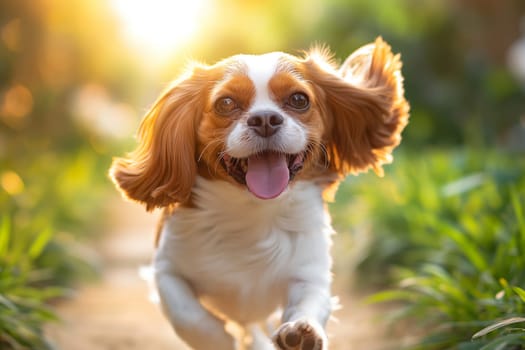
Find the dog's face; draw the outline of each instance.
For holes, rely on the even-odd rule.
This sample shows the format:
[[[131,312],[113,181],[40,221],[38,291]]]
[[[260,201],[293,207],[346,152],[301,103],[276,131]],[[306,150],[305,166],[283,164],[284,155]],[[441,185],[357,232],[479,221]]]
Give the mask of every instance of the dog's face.
[[[201,161],[200,172],[202,176],[218,177],[246,187],[256,196],[262,199],[268,199],[276,197],[284,191],[297,175],[304,175],[319,163],[324,127],[321,110],[312,84],[307,82],[300,61],[294,57],[280,53],[272,53],[259,56],[234,56],[220,65],[222,70],[221,79],[215,83],[205,98],[205,109],[197,129],[198,157]]]
[[[145,203],[148,209],[188,201],[197,175],[207,178],[224,180],[246,188],[259,199],[276,198],[298,179],[314,180],[329,176],[342,176],[372,168],[380,173],[382,163],[390,162],[390,153],[400,140],[400,134],[408,119],[408,103],[404,100],[399,57],[393,56],[388,45],[379,38],[375,43],[361,48],[348,58],[338,70],[326,52],[315,49],[302,58],[280,53],[271,53],[257,56],[245,55],[234,56],[211,66],[195,65],[163,94],[145,117],[139,131],[139,148],[126,159],[116,159],[111,170],[111,176],[128,197]]]

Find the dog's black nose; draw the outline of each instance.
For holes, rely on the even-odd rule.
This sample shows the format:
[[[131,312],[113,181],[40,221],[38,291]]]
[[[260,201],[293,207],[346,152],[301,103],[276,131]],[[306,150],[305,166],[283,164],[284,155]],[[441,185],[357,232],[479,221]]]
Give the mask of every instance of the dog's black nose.
[[[269,137],[275,134],[283,123],[285,118],[277,112],[273,111],[259,111],[251,115],[247,120],[247,125],[252,129],[259,135],[263,137]]]

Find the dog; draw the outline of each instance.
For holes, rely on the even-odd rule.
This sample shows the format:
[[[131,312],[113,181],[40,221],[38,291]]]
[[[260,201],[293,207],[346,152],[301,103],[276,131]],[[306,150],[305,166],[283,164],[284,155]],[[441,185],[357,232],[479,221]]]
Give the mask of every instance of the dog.
[[[326,205],[345,176],[371,170],[382,176],[382,165],[392,161],[391,152],[401,141],[401,133],[408,121],[409,107],[404,95],[400,56],[393,54],[389,45],[381,37],[355,51],[338,67],[328,49],[318,46],[298,56],[277,52],[259,55],[236,55],[212,65],[194,63],[164,91],[143,119],[138,132],[138,147],[126,157],[114,159],[110,172],[111,178],[125,197],[144,204],[147,210],[163,208],[162,226],[153,262],[155,280],[164,313],[178,335],[192,348],[198,350],[270,349],[291,350],[327,350],[328,342],[325,327],[332,311],[330,246],[333,231]],[[268,331],[265,323],[276,310],[281,310],[281,320],[274,330]],[[243,330],[240,336],[224,326],[231,322]]]

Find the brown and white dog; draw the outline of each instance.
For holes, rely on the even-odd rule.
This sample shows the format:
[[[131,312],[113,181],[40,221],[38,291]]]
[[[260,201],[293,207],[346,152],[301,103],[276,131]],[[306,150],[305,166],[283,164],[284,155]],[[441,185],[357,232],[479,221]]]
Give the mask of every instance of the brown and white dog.
[[[345,176],[372,169],[381,176],[383,164],[391,161],[391,152],[400,142],[400,133],[407,123],[409,106],[404,97],[400,58],[379,37],[375,42],[358,49],[338,69],[325,49],[314,49],[300,57],[278,52],[261,55],[236,55],[211,66],[196,63],[164,92],[146,115],[140,127],[138,148],[126,158],[115,159],[109,174],[126,197],[145,204],[147,209],[163,208],[165,214],[153,264],[156,284],[164,312],[178,335],[195,350],[235,350],[251,338],[251,349],[324,350],[329,346],[324,328],[332,310],[330,249],[332,229],[325,202]],[[282,323],[267,337],[260,326],[278,309],[282,309]],[[243,339],[237,339],[225,329],[225,322],[234,322],[246,330]]]

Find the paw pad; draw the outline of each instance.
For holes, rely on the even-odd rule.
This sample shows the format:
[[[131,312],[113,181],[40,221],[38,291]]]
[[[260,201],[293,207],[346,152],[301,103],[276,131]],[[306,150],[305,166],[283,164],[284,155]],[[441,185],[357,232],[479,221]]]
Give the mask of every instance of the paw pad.
[[[282,325],[276,333],[273,338],[275,344],[279,350],[323,350],[323,337],[315,328],[306,321],[298,321],[296,322],[286,323]]]

